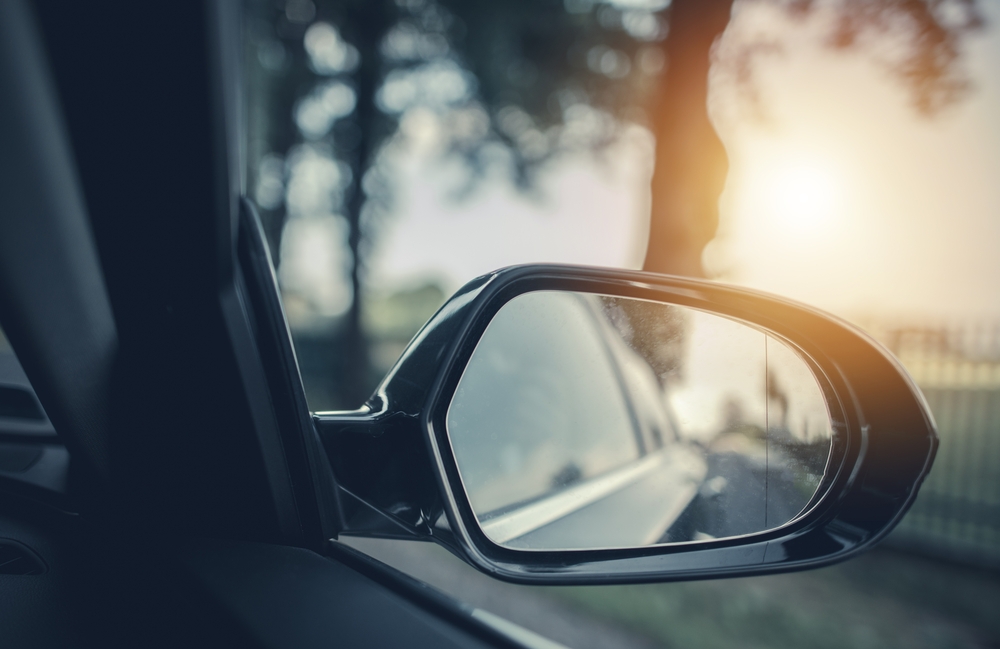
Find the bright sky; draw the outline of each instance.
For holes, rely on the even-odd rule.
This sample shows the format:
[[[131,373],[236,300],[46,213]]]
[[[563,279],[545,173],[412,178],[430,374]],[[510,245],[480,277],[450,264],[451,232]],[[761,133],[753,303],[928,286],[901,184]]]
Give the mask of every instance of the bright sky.
[[[1000,96],[1000,32],[995,28],[969,42],[966,63],[977,88],[964,101],[931,120],[916,115],[902,89],[864,55],[832,55],[814,46],[808,33],[800,33],[798,42],[788,39],[788,55],[772,57],[761,68],[759,83],[771,126],[734,120],[721,127],[733,167],[723,199],[724,228],[713,252],[730,280],[796,298],[851,316],[870,314],[957,315],[1000,313]],[[988,3],[990,21],[1000,23],[1000,4]]]
[[[469,198],[454,200],[454,193],[464,184],[464,177],[453,168],[440,165],[429,133],[410,143],[398,160],[394,175],[398,186],[394,198],[395,211],[387,220],[378,238],[370,263],[372,285],[397,285],[435,278],[452,291],[474,277],[508,265],[542,261],[609,266],[639,267],[643,259],[648,227],[649,162],[651,143],[645,134],[637,131],[610,152],[608,161],[598,162],[588,156],[563,162],[545,171],[536,194],[524,194],[499,173],[481,181]]]
[[[977,88],[968,98],[932,120],[919,117],[910,107],[906,93],[864,54],[832,54],[817,45],[818,38],[801,29],[784,39],[785,53],[760,59],[757,83],[767,121],[736,111],[725,88],[713,90],[713,113],[731,158],[731,172],[723,198],[720,236],[706,253],[706,261],[728,281],[793,297],[852,318],[872,316],[959,317],[1000,314],[1000,69],[1000,30],[994,28],[968,42],[965,61]],[[600,164],[585,158],[553,167],[542,180],[543,199],[524,197],[501,179],[484,182],[473,197],[457,202],[449,198],[458,181],[454,171],[435,162],[432,124],[426,121],[412,128],[413,136],[394,173],[398,186],[395,211],[382,228],[369,263],[373,285],[396,288],[434,277],[452,290],[476,275],[504,265],[532,261],[554,261],[630,267],[641,265],[648,217],[649,142],[637,133]],[[986,5],[990,22],[1000,25],[1000,2]]]

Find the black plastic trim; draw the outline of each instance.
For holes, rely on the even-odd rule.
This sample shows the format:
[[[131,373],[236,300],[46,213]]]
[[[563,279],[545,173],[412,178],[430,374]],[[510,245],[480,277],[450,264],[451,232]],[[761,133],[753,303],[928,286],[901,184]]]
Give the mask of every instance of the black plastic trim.
[[[308,546],[319,550],[328,538],[336,536],[342,526],[337,488],[330,465],[322,460],[322,448],[309,413],[298,365],[280,298],[269,250],[257,215],[250,201],[242,199],[237,245],[237,275],[239,291],[244,297],[244,304],[261,365],[262,374],[266,379],[276,427],[293,493],[299,521]]]
[[[510,649],[531,649],[531,645],[527,645],[473,616],[476,609],[450,597],[438,590],[386,564],[343,543],[331,542],[326,553],[331,557],[408,600],[440,619],[494,646]],[[551,640],[546,645],[552,646]]]

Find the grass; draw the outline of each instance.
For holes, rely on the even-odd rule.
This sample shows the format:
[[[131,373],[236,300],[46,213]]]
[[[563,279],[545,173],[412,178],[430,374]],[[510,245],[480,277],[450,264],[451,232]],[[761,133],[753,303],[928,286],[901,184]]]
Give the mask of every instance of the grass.
[[[975,569],[881,548],[844,563],[813,571],[761,577],[629,586],[543,587],[516,586],[489,578],[434,544],[357,538],[351,544],[475,607],[482,608],[575,649],[642,647],[698,649],[812,649],[919,649],[1000,647],[1000,573]]]
[[[928,560],[918,557],[879,549],[847,563],[810,572],[752,578],[651,585],[552,589],[552,595],[582,610],[633,629],[667,647],[740,648],[898,648],[1000,647],[1000,575]]]

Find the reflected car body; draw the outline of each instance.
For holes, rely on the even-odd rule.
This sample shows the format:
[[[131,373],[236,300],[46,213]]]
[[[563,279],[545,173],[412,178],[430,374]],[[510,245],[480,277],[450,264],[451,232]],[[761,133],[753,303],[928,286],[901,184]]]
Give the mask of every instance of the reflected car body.
[[[501,544],[524,549],[627,547],[660,543],[694,497],[707,469],[701,453],[673,429],[665,392],[648,364],[621,339],[604,314],[598,296],[541,292],[524,296],[500,311],[477,346],[459,384],[448,414],[449,432],[468,496],[488,537]]]

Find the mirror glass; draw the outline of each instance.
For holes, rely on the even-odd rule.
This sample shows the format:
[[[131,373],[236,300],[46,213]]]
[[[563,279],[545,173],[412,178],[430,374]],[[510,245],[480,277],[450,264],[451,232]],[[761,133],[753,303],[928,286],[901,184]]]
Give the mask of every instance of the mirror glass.
[[[686,307],[641,300],[571,292],[539,291],[520,295],[503,306],[487,327],[460,380],[447,414],[447,432],[468,499],[485,535],[504,547],[539,550],[616,548],[707,540],[743,535],[782,526],[802,512],[821,483],[830,453],[832,432],[826,400],[810,367],[794,349],[748,324]]]

